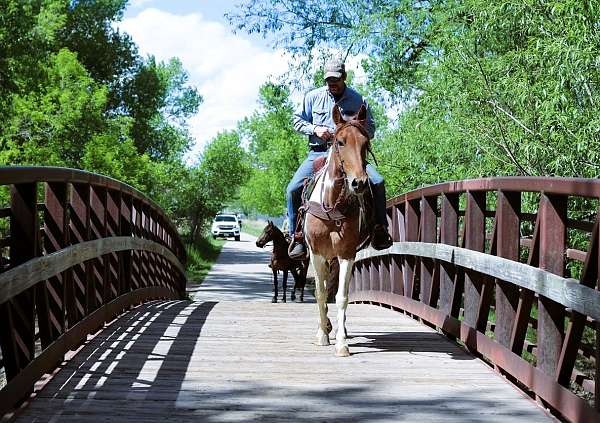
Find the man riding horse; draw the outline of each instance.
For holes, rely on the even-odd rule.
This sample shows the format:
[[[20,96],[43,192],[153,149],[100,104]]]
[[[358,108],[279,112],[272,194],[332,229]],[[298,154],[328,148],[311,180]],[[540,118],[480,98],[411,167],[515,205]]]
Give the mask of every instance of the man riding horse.
[[[294,126],[295,130],[308,136],[310,150],[308,156],[295,173],[287,188],[288,229],[293,241],[289,249],[289,256],[294,259],[301,259],[305,257],[307,252],[302,232],[295,232],[298,210],[302,201],[301,197],[305,179],[313,176],[313,163],[316,159],[327,156],[328,142],[333,141],[335,126],[332,115],[333,106],[337,105],[343,114],[349,116],[355,115],[366,101],[358,92],[346,85],[346,73],[344,63],[338,59],[332,59],[324,66],[326,86],[315,89],[307,93],[301,106],[294,114]],[[384,179],[370,163],[366,169],[372,189],[375,213],[375,224],[373,228],[371,244],[373,248],[379,250],[388,248],[393,244],[387,229],[386,200]],[[366,129],[370,140],[374,137],[375,127],[371,113],[367,106]]]

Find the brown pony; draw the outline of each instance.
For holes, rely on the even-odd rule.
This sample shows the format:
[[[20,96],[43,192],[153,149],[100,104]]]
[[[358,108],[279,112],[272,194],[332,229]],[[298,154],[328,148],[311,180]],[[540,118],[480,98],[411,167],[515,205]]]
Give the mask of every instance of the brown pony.
[[[273,275],[273,293],[272,302],[276,304],[278,296],[278,284],[277,275],[278,271],[282,271],[283,275],[283,280],[282,284],[283,296],[282,301],[286,303],[286,296],[288,272],[292,273],[295,282],[294,287],[291,293],[291,300],[295,302],[296,294],[296,289],[300,290],[300,301],[304,302],[304,290],[308,265],[308,260],[299,261],[290,259],[288,255],[288,250],[289,244],[282,232],[270,220],[257,240],[256,244],[259,248],[263,248],[268,242],[273,241],[273,251],[271,257],[270,265]]]
[[[316,184],[308,203],[304,226],[307,245],[316,274],[316,288],[315,292],[320,316],[319,327],[317,333],[317,345],[330,345],[329,334],[332,325],[327,317],[327,298],[325,282],[327,278],[328,261],[337,257],[339,262],[339,283],[336,296],[337,314],[336,356],[349,356],[345,323],[349,283],[357,249],[364,241],[362,234],[366,222],[361,211],[370,200],[370,186],[366,170],[366,157],[370,147],[368,134],[365,127],[366,109],[363,103],[357,115],[347,121],[343,118],[337,105],[333,108],[333,119],[336,125],[333,142],[328,154],[325,170],[318,175]]]

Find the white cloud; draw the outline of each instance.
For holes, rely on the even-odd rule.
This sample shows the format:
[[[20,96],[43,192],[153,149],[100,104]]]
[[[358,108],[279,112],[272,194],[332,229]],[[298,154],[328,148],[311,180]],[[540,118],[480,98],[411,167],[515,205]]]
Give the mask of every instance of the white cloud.
[[[220,131],[234,128],[238,121],[255,110],[259,86],[266,81],[269,76],[279,76],[287,70],[287,57],[280,51],[268,51],[237,35],[232,34],[226,26],[218,22],[208,21],[200,14],[177,15],[153,8],[144,10],[134,17],[126,19],[119,25],[120,29],[130,34],[143,55],[151,54],[160,60],[167,60],[172,57],[178,57],[190,75],[190,83],[197,87],[204,100],[197,115],[190,120],[190,130],[196,141],[190,156],[192,160],[201,152],[205,144]]]
[[[131,0],[130,5],[132,7],[137,8],[141,7],[146,4],[150,3],[154,0]]]

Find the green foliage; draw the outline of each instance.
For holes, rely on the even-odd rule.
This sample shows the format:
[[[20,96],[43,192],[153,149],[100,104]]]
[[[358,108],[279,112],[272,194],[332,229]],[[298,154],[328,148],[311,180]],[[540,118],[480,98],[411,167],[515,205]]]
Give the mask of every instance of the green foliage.
[[[4,123],[0,138],[0,165],[52,165],[80,168],[114,177],[144,191],[173,215],[185,215],[184,202],[178,197],[185,189],[179,186],[189,184],[197,170],[189,168],[181,161],[191,142],[186,120],[197,111],[202,99],[194,87],[189,86],[187,74],[176,57],[165,63],[158,62],[152,57],[142,58],[128,35],[119,32],[115,24],[122,16],[126,0],[75,1],[59,0],[38,0],[22,1],[0,0],[0,118]]]
[[[523,175],[597,177],[600,167],[600,120],[599,103],[600,71],[597,56],[600,46],[600,9],[593,1],[516,1],[491,2],[480,0],[423,1],[335,0],[325,3],[306,0],[283,4],[275,1],[247,0],[229,18],[240,30],[274,34],[279,45],[304,59],[306,69],[321,51],[331,47],[343,52],[368,54],[363,64],[369,76],[368,95],[398,109],[398,118],[388,130],[379,130],[374,144],[391,194],[436,182],[482,176]]]
[[[188,257],[186,272],[188,280],[188,287],[195,287],[201,284],[214,263],[218,257],[225,242],[226,241],[220,239],[214,240],[210,237],[201,237],[193,244],[187,244],[186,247],[187,259]]]
[[[252,164],[251,176],[241,190],[241,201],[245,206],[264,214],[271,215],[281,215],[284,209],[286,188],[289,181],[300,164],[306,157],[306,139],[295,132],[292,125],[293,110],[289,97],[289,90],[285,86],[269,82],[260,87],[260,109],[251,116],[240,123],[239,129],[241,136],[249,142],[250,160]]]
[[[249,171],[246,155],[237,132],[222,132],[217,135],[205,148],[198,166],[188,170],[187,176],[181,179],[176,179],[178,193],[170,197],[178,200],[176,207],[180,217],[186,219],[189,223],[190,230],[189,237],[193,242],[201,232],[205,225],[229,202],[234,198],[240,185],[247,179]]]

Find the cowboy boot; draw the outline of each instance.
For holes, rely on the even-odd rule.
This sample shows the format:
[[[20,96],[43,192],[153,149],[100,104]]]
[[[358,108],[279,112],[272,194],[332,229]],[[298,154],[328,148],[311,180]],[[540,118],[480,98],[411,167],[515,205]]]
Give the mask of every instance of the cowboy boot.
[[[288,252],[289,257],[294,260],[302,260],[306,258],[307,254],[306,245],[305,247],[303,233],[295,233],[293,242],[289,245]]]
[[[371,242],[371,246],[376,250],[381,250],[386,249],[392,246],[393,242],[389,234],[387,229],[384,225],[380,224],[376,224],[374,227]]]

